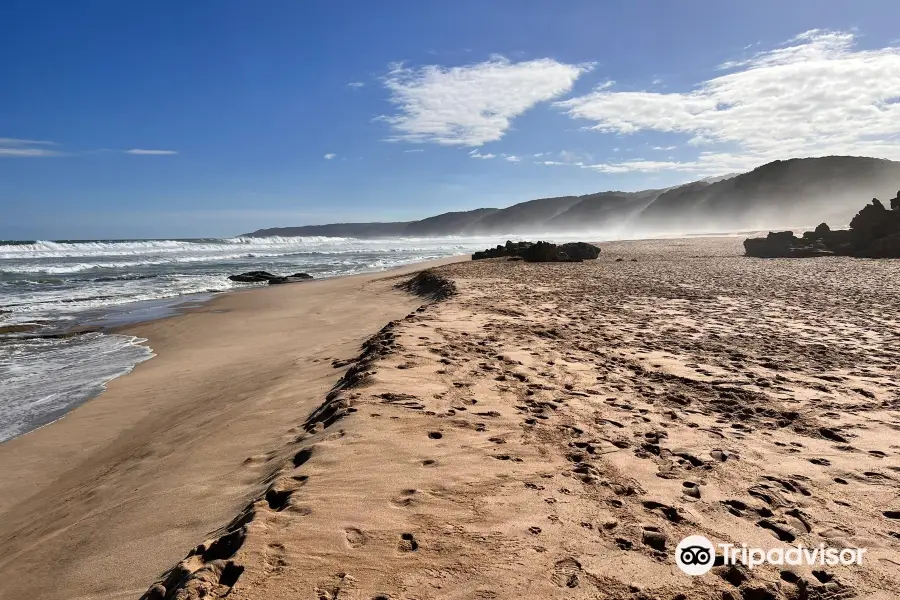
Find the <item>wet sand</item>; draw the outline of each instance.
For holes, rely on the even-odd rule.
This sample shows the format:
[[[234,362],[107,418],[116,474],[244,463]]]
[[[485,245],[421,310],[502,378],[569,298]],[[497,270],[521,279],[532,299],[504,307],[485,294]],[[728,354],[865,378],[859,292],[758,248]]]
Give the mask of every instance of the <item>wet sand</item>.
[[[259,353],[228,361],[234,350],[224,342],[251,335],[234,313],[219,320],[222,351],[205,357],[210,374],[192,390],[203,395],[171,434],[158,429],[116,441],[134,452],[127,457],[107,442],[87,469],[71,467],[55,477],[80,477],[81,484],[58,487],[77,496],[81,512],[96,496],[111,516],[72,522],[79,535],[59,528],[67,510],[62,492],[32,497],[46,512],[18,507],[19,529],[3,525],[0,543],[21,548],[12,560],[0,559],[3,581],[37,573],[52,581],[64,574],[68,592],[54,597],[138,597],[155,578],[147,598],[312,599],[550,598],[681,599],[895,598],[900,596],[900,296],[900,262],[835,258],[762,260],[745,258],[737,237],[604,243],[600,260],[576,264],[530,264],[497,260],[458,263],[434,269],[437,282],[452,282],[429,299],[407,295],[393,316],[361,314],[395,319],[360,348],[350,336],[338,346],[315,347],[274,334],[291,310],[272,311],[252,300],[270,335],[245,341]],[[674,565],[673,552],[680,539],[692,535],[768,549],[799,544],[867,548],[863,566],[716,568],[702,577],[688,577]],[[169,411],[183,402],[192,333],[173,329],[170,374],[185,372],[177,381],[138,377],[165,354],[120,380],[168,402]],[[121,594],[76,594],[77,584],[103,580],[111,591],[118,576],[135,583]],[[131,510],[156,512],[169,520],[153,528],[128,527]],[[287,354],[305,356],[302,401]],[[94,553],[81,560],[72,542],[91,532]],[[232,399],[230,386],[208,391],[221,377],[250,392]],[[393,299],[396,279],[370,284]],[[6,476],[8,449],[0,446],[0,471]],[[192,523],[179,530],[180,509],[191,515]],[[120,551],[103,555],[99,549],[115,542]],[[161,472],[183,465],[181,478]],[[163,511],[145,506],[168,501]],[[434,292],[425,280],[418,292]],[[165,477],[181,484],[168,490]]]

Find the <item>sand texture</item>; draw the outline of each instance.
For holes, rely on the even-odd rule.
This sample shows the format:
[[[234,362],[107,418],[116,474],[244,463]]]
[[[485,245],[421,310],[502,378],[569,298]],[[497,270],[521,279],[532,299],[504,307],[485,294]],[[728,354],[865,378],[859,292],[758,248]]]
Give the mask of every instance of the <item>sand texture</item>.
[[[900,262],[838,258],[765,260],[745,258],[737,238],[605,243],[599,260],[582,263],[530,264],[499,259],[447,265],[418,281],[408,302],[420,307],[388,324],[358,349],[320,351],[340,360],[310,388],[321,394],[312,410],[286,393],[263,419],[244,409],[229,438],[273,426],[257,451],[211,456],[198,432],[163,447],[147,439],[134,452],[157,448],[189,462],[213,461],[218,480],[182,481],[182,488],[156,490],[152,472],[133,476],[135,507],[184,492],[213,503],[238,482],[248,501],[180,550],[145,598],[291,600],[594,598],[684,600],[900,598]],[[863,566],[718,568],[691,579],[673,563],[673,548],[689,534],[767,548],[797,544],[866,547]],[[70,545],[68,557],[32,554],[28,560],[66,560],[84,569],[135,569],[129,561],[81,559]],[[152,554],[163,544],[188,540],[201,526],[186,535],[131,538],[130,543]],[[114,536],[105,520],[94,521],[96,535]],[[17,574],[42,570],[18,559]],[[234,491],[217,515],[238,504]],[[18,544],[38,539],[19,529]],[[62,512],[63,500],[56,497],[47,507]],[[11,562],[3,560],[2,575],[8,581]],[[284,342],[279,352],[301,352]],[[258,377],[248,370],[233,377]]]

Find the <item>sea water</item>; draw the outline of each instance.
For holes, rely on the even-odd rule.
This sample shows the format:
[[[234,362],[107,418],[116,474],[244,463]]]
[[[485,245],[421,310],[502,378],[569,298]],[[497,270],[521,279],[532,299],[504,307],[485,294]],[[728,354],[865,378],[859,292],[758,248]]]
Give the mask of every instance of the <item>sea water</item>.
[[[0,333],[0,360],[0,443],[54,420],[103,390],[104,383],[131,370],[138,363],[151,357],[153,351],[137,338],[100,332],[68,336],[55,336],[86,324],[114,325],[162,316],[183,302],[248,285],[231,282],[226,276],[254,269],[285,275],[303,271],[319,278],[382,270],[401,265],[470,252],[503,242],[496,238],[403,238],[365,239],[313,237],[281,237],[251,238],[240,237],[224,239],[164,240],[50,241],[18,242],[0,241]]]

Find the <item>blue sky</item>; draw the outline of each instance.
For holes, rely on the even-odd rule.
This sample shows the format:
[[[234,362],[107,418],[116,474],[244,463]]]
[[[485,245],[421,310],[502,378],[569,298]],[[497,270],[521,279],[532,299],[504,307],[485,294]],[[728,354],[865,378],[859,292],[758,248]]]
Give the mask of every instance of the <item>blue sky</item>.
[[[263,227],[343,221],[410,220],[452,210],[507,205],[537,197],[659,187],[753,167],[778,158],[848,153],[900,159],[900,32],[900,4],[888,1],[791,0],[742,2],[647,0],[608,2],[469,1],[337,2],[204,0],[151,2],[6,0],[0,8],[0,238],[72,238],[227,236]]]

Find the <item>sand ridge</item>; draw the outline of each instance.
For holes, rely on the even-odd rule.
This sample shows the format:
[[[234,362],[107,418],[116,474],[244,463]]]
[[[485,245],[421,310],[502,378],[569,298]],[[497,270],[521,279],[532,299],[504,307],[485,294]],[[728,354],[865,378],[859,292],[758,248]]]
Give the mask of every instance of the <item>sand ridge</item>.
[[[530,264],[491,260],[444,266],[435,272],[453,283],[457,293],[421,307],[376,333],[314,413],[288,430],[291,439],[275,452],[265,490],[215,539],[196,547],[162,587],[152,588],[146,597],[267,599],[586,598],[648,599],[893,598],[900,595],[900,443],[900,394],[896,280],[900,263],[835,259],[765,261],[742,258],[735,238],[606,243],[600,261],[578,264]],[[867,547],[864,566],[816,568],[718,567],[704,577],[690,578],[676,569],[671,552],[680,539],[691,534],[768,548],[795,543]]]

